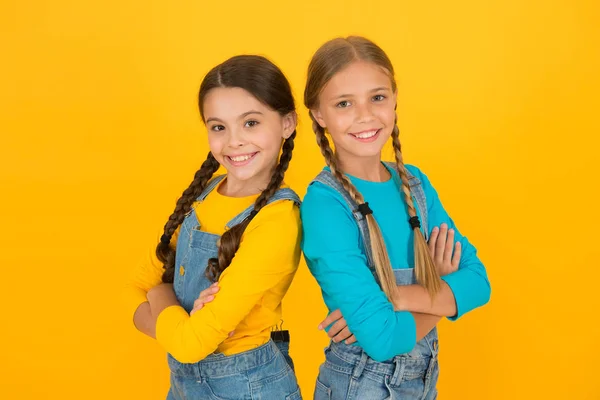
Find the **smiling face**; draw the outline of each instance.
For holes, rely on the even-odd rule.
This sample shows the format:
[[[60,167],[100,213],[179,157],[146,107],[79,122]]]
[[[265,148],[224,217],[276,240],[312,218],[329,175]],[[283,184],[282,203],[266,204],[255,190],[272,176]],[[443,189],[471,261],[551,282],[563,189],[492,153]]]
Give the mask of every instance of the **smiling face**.
[[[242,184],[264,189],[268,183],[277,164],[282,142],[292,134],[296,125],[295,112],[283,116],[262,103],[250,93],[243,89],[234,87],[232,88],[214,88],[205,96],[203,104],[203,114],[207,128],[210,151],[217,160],[227,171],[228,184],[234,186]]]
[[[318,124],[329,132],[335,145],[337,158],[343,163],[348,163],[357,158],[365,158],[380,157],[382,148],[390,136],[395,123],[396,94],[393,89],[389,73],[383,68],[371,62],[355,61],[334,75],[325,86],[318,97],[318,106],[311,111]]]

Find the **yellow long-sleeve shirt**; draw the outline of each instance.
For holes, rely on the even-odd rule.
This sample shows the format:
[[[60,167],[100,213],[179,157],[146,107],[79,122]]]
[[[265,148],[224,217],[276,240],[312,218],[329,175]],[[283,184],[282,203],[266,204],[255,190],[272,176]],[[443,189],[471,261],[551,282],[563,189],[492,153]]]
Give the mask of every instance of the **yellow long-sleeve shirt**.
[[[269,340],[272,327],[281,321],[281,302],[292,281],[299,264],[300,256],[301,222],[298,208],[293,201],[283,200],[274,202],[264,207],[250,223],[243,236],[238,250],[230,265],[221,275],[219,282],[220,290],[212,301],[191,316],[181,306],[172,306],[162,311],[158,317],[156,329],[156,338],[166,351],[181,362],[188,363],[198,362],[215,351],[230,355],[249,350],[264,344]],[[223,196],[214,189],[203,202],[194,203],[194,207],[203,231],[220,235],[224,233],[226,224],[255,201],[257,196],[237,198]],[[140,264],[128,286],[127,293],[132,315],[140,304],[147,301],[146,295],[149,290],[160,283],[163,271],[162,264],[152,251],[146,262]],[[186,273],[177,267],[175,273]],[[232,337],[227,337],[231,331],[236,331]],[[175,237],[171,241],[172,245],[177,242]]]

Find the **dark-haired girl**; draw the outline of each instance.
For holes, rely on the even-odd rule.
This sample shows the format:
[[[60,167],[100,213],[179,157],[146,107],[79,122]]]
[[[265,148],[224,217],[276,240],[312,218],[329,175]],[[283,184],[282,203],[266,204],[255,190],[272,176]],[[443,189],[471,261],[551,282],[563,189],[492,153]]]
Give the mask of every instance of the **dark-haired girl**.
[[[282,182],[292,156],[297,121],[294,101],[289,83],[281,71],[267,59],[257,56],[236,56],[213,68],[202,81],[199,94],[200,115],[207,128],[210,152],[187,189],[183,192],[166,224],[154,255],[139,268],[130,286],[134,323],[139,330],[156,339],[166,349],[171,373],[171,386],[167,399],[301,399],[300,392],[284,340],[276,344],[271,338],[272,329],[281,321],[281,302],[294,277],[300,259],[300,238],[299,197]],[[207,293],[218,281],[219,295],[204,304],[197,301],[201,292]],[[221,165],[227,174],[214,176]]]

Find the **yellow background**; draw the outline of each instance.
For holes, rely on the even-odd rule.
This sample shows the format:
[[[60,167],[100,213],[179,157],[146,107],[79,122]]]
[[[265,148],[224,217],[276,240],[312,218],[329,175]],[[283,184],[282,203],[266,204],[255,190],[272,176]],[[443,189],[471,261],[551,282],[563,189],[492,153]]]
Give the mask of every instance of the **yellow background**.
[[[406,159],[428,174],[461,230],[475,243],[488,270],[493,287],[491,304],[456,323],[441,322],[441,375],[438,388],[442,399],[600,399],[598,305],[599,213],[595,197],[598,174],[600,63],[600,8],[597,1],[535,0],[424,2],[402,1],[115,1],[2,1],[0,12],[0,109],[1,265],[0,398],[7,399],[164,399],[169,382],[163,350],[130,327],[131,316],[123,314],[120,294],[124,280],[155,239],[180,192],[186,187],[208,148],[194,100],[201,80],[208,69],[232,55],[257,52],[273,59],[290,78],[300,106],[306,67],[313,52],[328,38],[355,33],[366,35],[385,48],[395,66],[400,88],[399,116]],[[326,312],[317,286],[303,264],[285,302],[285,327],[292,331],[292,352],[305,398],[310,398],[326,338],[315,328]],[[296,153],[286,180],[301,194],[323,164],[302,106]]]

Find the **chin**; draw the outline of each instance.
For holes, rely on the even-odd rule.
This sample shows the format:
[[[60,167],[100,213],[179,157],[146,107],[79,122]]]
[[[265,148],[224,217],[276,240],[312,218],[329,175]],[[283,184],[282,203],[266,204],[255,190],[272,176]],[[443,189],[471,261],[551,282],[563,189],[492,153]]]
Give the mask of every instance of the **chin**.
[[[234,178],[239,181],[246,181],[251,179],[255,177],[256,175],[256,171],[252,170],[253,171],[227,171],[228,175]]]
[[[354,146],[351,148],[346,150],[346,152],[353,156],[358,157],[371,157],[378,156],[382,151],[385,143],[380,144],[374,143],[369,145],[364,145]]]

